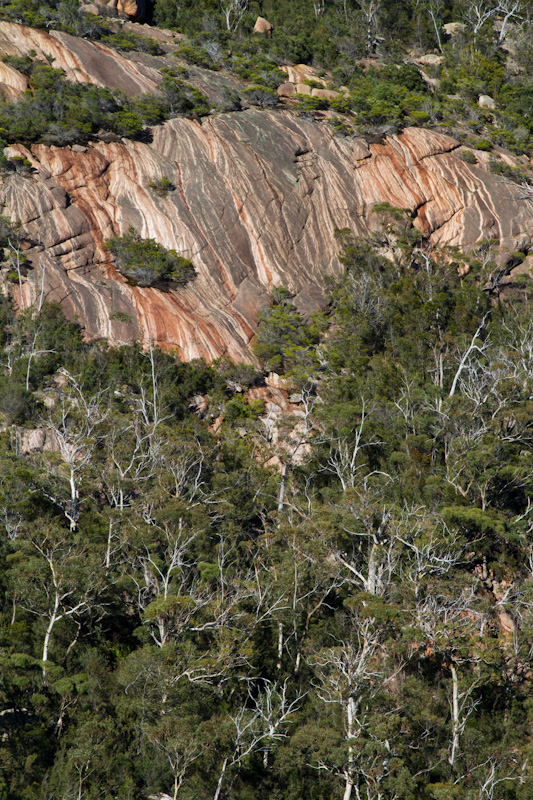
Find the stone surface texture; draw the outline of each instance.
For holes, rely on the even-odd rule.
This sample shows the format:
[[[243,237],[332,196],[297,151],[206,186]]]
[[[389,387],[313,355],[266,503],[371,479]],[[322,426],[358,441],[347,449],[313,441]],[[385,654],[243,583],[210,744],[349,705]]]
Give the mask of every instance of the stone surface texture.
[[[483,237],[497,237],[508,251],[528,248],[533,238],[533,203],[522,198],[523,191],[479,165],[470,165],[459,159],[459,142],[440,133],[412,128],[372,145],[361,138],[338,138],[327,124],[300,117],[285,109],[261,110],[254,108],[236,113],[218,113],[198,121],[179,117],[153,129],[151,143],[123,141],[61,148],[42,144],[9,147],[8,155],[29,158],[35,170],[29,174],[6,174],[1,178],[0,197],[4,213],[20,223],[27,236],[26,253],[33,268],[22,286],[25,305],[39,296],[43,274],[46,299],[61,301],[67,315],[80,321],[89,337],[107,336],[111,341],[151,340],[168,349],[176,348],[184,359],[203,357],[210,360],[224,354],[236,360],[251,361],[250,344],[260,311],[269,305],[268,289],[281,284],[294,293],[296,305],[306,314],[322,304],[324,275],[339,273],[337,229],[348,227],[361,236],[376,228],[379,221],[372,207],[384,201],[409,212],[416,226],[434,242],[467,248]],[[62,34],[33,31],[8,23],[0,23],[0,47],[28,35],[26,46],[44,53],[52,46],[57,62],[72,79],[125,85],[130,79],[130,92],[156,90],[156,71],[149,62],[136,64],[109,49]],[[167,290],[131,286],[117,271],[102,244],[108,237],[126,232],[130,227],[193,260],[198,276],[187,287]],[[165,177],[177,188],[159,197],[148,188],[149,182]],[[211,72],[198,79],[208,83]]]
[[[266,19],[260,16],[259,16],[256,21],[254,26],[253,33],[264,35],[271,36],[274,29],[274,26]]]

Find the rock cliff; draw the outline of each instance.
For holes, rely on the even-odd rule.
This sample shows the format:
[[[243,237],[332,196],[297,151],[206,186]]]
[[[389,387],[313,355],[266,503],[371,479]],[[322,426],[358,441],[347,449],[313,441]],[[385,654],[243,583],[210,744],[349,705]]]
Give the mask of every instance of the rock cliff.
[[[31,160],[34,172],[3,176],[0,189],[3,212],[20,222],[27,235],[27,254],[32,266],[23,287],[26,304],[38,295],[43,277],[46,298],[61,301],[68,316],[79,318],[89,336],[104,336],[119,342],[138,337],[178,349],[183,358],[229,356],[234,359],[250,360],[249,342],[254,333],[259,310],[267,304],[269,287],[282,284],[295,293],[295,303],[303,310],[315,309],[321,301],[324,276],[339,271],[335,229],[349,227],[357,234],[365,234],[377,224],[373,206],[383,201],[410,211],[416,226],[437,242],[468,248],[482,237],[497,237],[508,251],[527,250],[533,238],[533,203],[523,199],[520,189],[491,174],[482,164],[468,165],[459,156],[459,143],[448,136],[422,129],[407,129],[376,144],[335,136],[327,124],[294,115],[293,111],[248,109],[241,112],[213,114],[200,122],[179,117],[153,129],[152,143],[122,141],[61,148],[37,144],[29,150],[17,144],[9,152]],[[188,287],[169,291],[131,286],[118,274],[102,244],[108,237],[125,232],[129,226],[192,259],[199,275]],[[106,83],[102,64],[109,58],[105,74],[114,73],[114,86],[124,89],[131,77],[130,91],[156,91],[157,71],[148,66],[140,66],[104,47],[97,59],[83,47],[97,47],[64,34],[35,32],[28,47],[46,49],[51,38],[58,44],[57,59],[66,70],[70,51],[72,79]],[[19,36],[22,27],[1,23],[0,47]],[[147,184],[165,176],[176,188],[168,193],[153,193]],[[7,70],[0,77],[14,91],[23,88]]]

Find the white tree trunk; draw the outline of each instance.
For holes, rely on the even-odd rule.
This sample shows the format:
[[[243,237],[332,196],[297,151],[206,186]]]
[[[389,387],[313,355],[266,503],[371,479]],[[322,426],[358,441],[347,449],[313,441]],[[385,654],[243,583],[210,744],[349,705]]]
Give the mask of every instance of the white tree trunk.
[[[346,709],[347,723],[348,755],[348,767],[346,773],[346,780],[343,800],[350,800],[354,783],[354,766],[355,756],[353,744],[354,726],[354,722],[356,710],[356,703],[352,694],[348,700]]]
[[[286,476],[287,466],[285,462],[282,465],[281,475],[280,488],[278,498],[278,502],[277,511],[279,515],[283,510],[286,485]]]
[[[54,608],[47,627],[43,643],[42,658],[43,665],[42,668],[43,684],[46,684],[47,675],[46,670],[46,662],[48,661],[48,657],[50,641],[53,629],[56,623],[61,617],[61,615],[58,616],[59,600],[58,594],[56,593]]]
[[[449,759],[452,774],[453,774],[456,757],[459,744],[459,727],[460,729],[459,712],[458,677],[455,666],[452,663],[451,667],[452,683],[452,738]]]
[[[213,800],[219,800],[220,795],[222,787],[224,777],[228,761],[228,756],[224,760],[217,785]]]

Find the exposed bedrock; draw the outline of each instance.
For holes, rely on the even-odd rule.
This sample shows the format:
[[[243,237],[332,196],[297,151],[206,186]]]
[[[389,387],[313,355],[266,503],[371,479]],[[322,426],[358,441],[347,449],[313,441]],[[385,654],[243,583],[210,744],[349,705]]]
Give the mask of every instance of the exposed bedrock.
[[[213,115],[200,122],[177,118],[153,130],[152,144],[127,141],[69,148],[34,145],[31,152],[18,145],[10,152],[30,158],[36,170],[31,175],[6,175],[1,190],[5,213],[20,221],[33,246],[27,252],[34,266],[25,285],[26,303],[39,292],[43,267],[46,297],[61,301],[68,316],[78,318],[90,336],[106,336],[113,340],[150,339],[167,348],[177,347],[184,358],[228,356],[247,361],[259,311],[267,304],[269,287],[282,284],[295,293],[298,307],[307,311],[320,305],[324,275],[339,272],[337,229],[349,227],[358,235],[370,231],[377,223],[372,207],[382,201],[410,210],[415,224],[435,242],[467,248],[483,237],[497,237],[509,251],[528,248],[533,237],[533,203],[522,198],[520,189],[479,167],[464,163],[455,152],[459,143],[445,135],[411,128],[378,144],[335,137],[327,126],[281,111],[248,110],[240,113]],[[131,224],[144,237],[150,237],[192,259],[199,275],[188,287],[168,291],[130,286],[117,272],[101,243],[111,235],[125,232]],[[149,190],[148,183],[164,176],[177,188],[162,196]]]

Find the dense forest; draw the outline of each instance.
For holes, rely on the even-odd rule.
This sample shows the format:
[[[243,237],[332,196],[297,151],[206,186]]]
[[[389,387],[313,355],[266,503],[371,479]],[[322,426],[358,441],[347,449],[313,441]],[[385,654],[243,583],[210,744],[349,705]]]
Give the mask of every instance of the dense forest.
[[[495,798],[531,797],[531,652],[533,573],[530,494],[533,488],[532,411],[533,360],[530,281],[503,286],[491,241],[466,257],[454,251],[432,251],[400,212],[384,207],[381,228],[367,241],[338,232],[345,274],[330,284],[327,311],[304,320],[280,286],[261,321],[254,349],[263,369],[227,361],[185,364],[157,349],[84,341],[79,325],[65,320],[58,306],[43,303],[16,316],[7,297],[1,303],[2,376],[0,406],[4,421],[0,442],[1,575],[0,680],[1,704],[0,797],[5,798],[253,798]],[[291,413],[274,405],[263,377],[272,368],[283,378]]]
[[[5,290],[0,300],[0,800],[250,800],[261,796],[277,800],[526,800],[533,795],[533,647],[533,359],[532,286],[530,276],[508,277],[528,252],[502,253],[494,240],[481,241],[470,253],[430,246],[403,211],[382,204],[374,210],[381,221],[371,237],[354,239],[348,230],[338,232],[342,276],[327,281],[325,309],[304,318],[285,287],[274,287],[253,344],[255,364],[181,362],[174,353],[138,343],[120,347],[86,338],[81,324],[66,320],[58,304],[24,305],[20,276],[31,269],[17,243],[24,234],[3,217],[0,224]],[[336,101],[302,96],[293,111],[304,115],[329,106],[337,135],[380,135],[414,123],[450,132],[479,151],[503,145],[517,155],[530,156],[533,130],[533,72],[528,3],[484,0],[268,0],[264,2],[157,0],[150,11],[154,23],[186,33],[178,57],[213,70],[230,70],[250,84],[226,109],[238,113],[244,101],[275,105],[282,63],[310,63],[345,93]],[[102,128],[124,136],[147,137],[147,127],[179,114],[200,117],[212,112],[204,96],[187,85],[185,68],[167,71],[160,96],[129,99],[99,87],[70,83],[50,65],[13,57],[5,60],[30,78],[30,88],[16,101],[0,103],[0,134],[6,141],[86,142]],[[2,18],[97,39],[123,50],[158,47],[118,30],[108,18],[80,14],[76,1],[7,0],[0,9]],[[141,286],[195,280],[192,263],[132,230],[107,242],[124,277]],[[437,55],[431,85],[406,55],[412,49]],[[272,38],[251,35],[258,13],[275,25]],[[528,172],[498,163],[492,166],[514,181],[526,182]],[[462,25],[451,38],[441,27],[451,21]],[[496,107],[479,108],[481,94],[491,95]],[[1,170],[29,168],[4,158]]]

